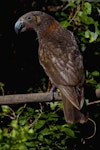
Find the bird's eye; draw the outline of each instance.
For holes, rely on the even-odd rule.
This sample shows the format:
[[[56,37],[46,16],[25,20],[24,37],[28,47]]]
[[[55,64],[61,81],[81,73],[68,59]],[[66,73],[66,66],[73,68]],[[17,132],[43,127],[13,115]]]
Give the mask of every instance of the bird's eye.
[[[25,19],[30,20],[32,19],[32,16],[29,16]]]

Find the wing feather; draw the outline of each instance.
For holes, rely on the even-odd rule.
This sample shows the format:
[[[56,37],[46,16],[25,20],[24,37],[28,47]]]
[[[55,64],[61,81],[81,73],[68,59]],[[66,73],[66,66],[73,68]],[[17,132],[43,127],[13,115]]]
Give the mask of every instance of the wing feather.
[[[43,61],[41,62],[40,60],[40,62],[50,79],[53,84],[55,84],[68,99],[77,109],[81,109],[83,105],[84,100],[83,87],[82,87],[84,83],[84,75],[83,60],[81,55],[79,51],[80,50],[74,49],[70,47],[70,51],[68,54],[67,52],[60,49],[61,48],[56,48],[52,47],[55,51],[50,50],[51,45],[50,47],[47,43],[48,47],[48,48],[42,48],[43,52],[44,55],[39,56],[43,58],[39,59]],[[48,54],[47,56],[46,50],[49,48]],[[59,53],[56,52],[60,52],[60,56]]]

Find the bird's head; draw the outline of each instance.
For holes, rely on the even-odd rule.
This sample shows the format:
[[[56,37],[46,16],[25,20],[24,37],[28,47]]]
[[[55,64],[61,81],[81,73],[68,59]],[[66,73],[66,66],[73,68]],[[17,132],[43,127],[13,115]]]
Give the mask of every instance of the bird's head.
[[[38,11],[33,11],[35,12],[29,12],[23,15],[19,18],[15,24],[15,32],[18,33],[25,32],[23,31],[30,30],[35,30],[35,29],[41,22],[41,18],[42,12]]]
[[[59,25],[57,21],[51,16],[43,12],[39,11],[33,11],[29,12],[20,17],[15,24],[15,32],[18,33],[23,32],[29,30],[33,30],[37,32],[38,33],[43,36],[48,34],[49,33],[53,30],[55,30],[58,26]]]

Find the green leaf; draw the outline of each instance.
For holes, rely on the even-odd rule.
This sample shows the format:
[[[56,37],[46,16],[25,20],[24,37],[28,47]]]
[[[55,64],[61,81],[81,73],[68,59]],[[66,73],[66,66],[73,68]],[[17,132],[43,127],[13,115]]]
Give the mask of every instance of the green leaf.
[[[38,120],[35,126],[35,130],[42,128],[45,124],[45,120]]]
[[[100,73],[97,71],[93,71],[91,74],[94,76],[100,76]]]
[[[88,15],[90,15],[92,10],[92,5],[90,3],[86,2],[85,2],[83,6],[83,11]]]
[[[74,131],[71,129],[67,127],[65,126],[67,125],[63,125],[61,129],[61,131],[66,133],[67,135],[68,136],[74,138],[76,137]]]
[[[26,118],[20,118],[19,123],[21,126],[26,124],[27,122]]]
[[[10,134],[12,138],[17,138],[18,136],[18,131],[14,129],[10,132],[12,133]]]
[[[86,24],[87,25],[94,24],[94,22],[95,22],[93,18],[88,16],[87,15],[85,12],[80,11],[78,14],[78,15],[80,18],[80,20],[81,22]]]
[[[85,33],[85,38],[90,38],[90,30],[86,30]]]
[[[68,4],[62,9],[63,11],[67,9],[68,7],[72,7],[75,8],[77,6],[70,0]]]
[[[28,150],[27,146],[25,144],[21,143],[19,146],[19,150]]]
[[[86,30],[85,33],[85,38],[89,38],[89,41],[90,43],[94,42],[97,38],[98,37],[98,33],[97,32],[93,32],[89,30]]]
[[[26,146],[31,147],[31,148],[35,146],[34,140],[33,142],[27,142],[26,143],[25,142]]]
[[[87,80],[87,83],[91,84],[92,87],[96,87],[97,83],[97,81],[93,79],[89,79],[91,80]]]
[[[7,105],[2,105],[1,107],[3,112],[6,113],[10,113],[10,107]]]
[[[51,145],[52,142],[51,139],[45,138],[45,142],[49,145]]]
[[[70,24],[67,20],[66,20],[62,21],[60,23],[62,27],[66,28],[71,25]]]
[[[22,113],[26,105],[25,105],[21,107],[16,111],[16,114],[21,114],[21,111]]]
[[[100,89],[100,83],[95,86],[97,87],[95,88]]]
[[[0,127],[0,135],[2,133],[2,129]]]
[[[75,138],[76,137],[74,131],[69,128],[66,128],[66,134],[71,137]]]
[[[58,106],[58,103],[56,102],[51,102],[50,105],[51,110],[55,110],[56,106]]]
[[[48,117],[48,121],[52,121],[56,122],[58,119],[58,114],[56,113],[57,114],[49,113],[48,112],[49,119]]]
[[[100,16],[100,8],[98,7],[97,6],[97,10]]]
[[[90,38],[89,42],[91,43],[95,41],[96,40],[98,36],[97,32],[91,32],[90,34]]]
[[[3,129],[3,133],[2,133],[4,137],[8,137],[8,130],[9,129],[5,128]]]
[[[38,137],[38,140],[43,141],[43,139],[44,139],[42,134],[41,133]]]
[[[0,88],[1,90],[4,86],[4,85],[1,81],[0,83]]]
[[[6,143],[4,143],[3,145],[2,143],[2,148],[0,150],[9,150],[10,149],[10,145]]]
[[[41,131],[40,132],[43,136],[48,135],[50,135],[52,133],[49,128],[45,128]]]
[[[62,139],[61,142],[62,145],[65,145],[66,141],[65,139]]]
[[[18,121],[16,120],[12,120],[11,125],[13,128],[18,129]]]
[[[34,132],[34,130],[33,129],[29,129],[28,132],[29,134],[33,134]]]

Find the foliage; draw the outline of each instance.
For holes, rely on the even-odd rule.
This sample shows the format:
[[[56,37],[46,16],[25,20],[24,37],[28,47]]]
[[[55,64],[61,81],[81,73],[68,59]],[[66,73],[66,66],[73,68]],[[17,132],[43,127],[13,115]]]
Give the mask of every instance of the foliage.
[[[76,29],[78,31],[77,33],[79,37],[80,35],[80,41],[86,43],[91,43],[96,41],[96,40],[100,41],[100,37],[99,22],[98,18],[96,19],[97,18],[95,17],[99,17],[100,9],[100,4],[94,3],[84,2],[80,0],[75,2],[73,3],[71,0],[68,5],[66,5],[60,13],[60,15],[57,11],[56,15],[59,16],[61,23],[62,26],[65,27],[65,28],[70,26],[73,27],[74,33]],[[93,17],[93,13],[95,13],[96,14]],[[96,15],[97,13],[97,16],[95,16]]]
[[[33,150],[38,149],[36,150],[54,149],[67,149],[66,141],[71,138],[76,138],[75,131],[77,134],[77,128],[73,125],[69,125],[65,123],[63,115],[61,119],[59,113],[63,113],[61,109],[61,105],[60,102],[54,102],[56,103],[51,103],[45,107],[43,104],[40,104],[39,108],[37,109],[35,109],[31,107],[26,107],[26,103],[24,106],[20,107],[15,111],[9,106],[7,105],[2,105],[1,108],[0,119],[1,117],[0,137],[0,149],[3,150],[18,150],[16,149],[23,150]],[[8,125],[4,125],[7,118],[10,118],[9,123],[6,124]],[[48,110],[49,108],[49,112]]]

